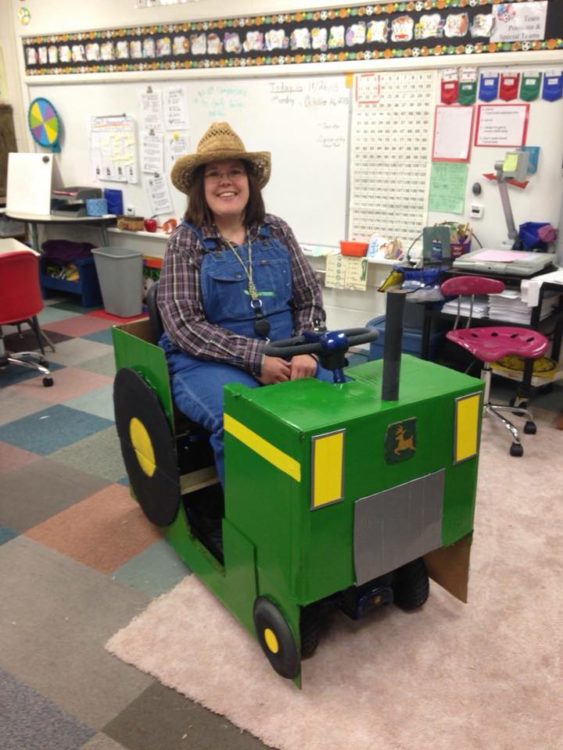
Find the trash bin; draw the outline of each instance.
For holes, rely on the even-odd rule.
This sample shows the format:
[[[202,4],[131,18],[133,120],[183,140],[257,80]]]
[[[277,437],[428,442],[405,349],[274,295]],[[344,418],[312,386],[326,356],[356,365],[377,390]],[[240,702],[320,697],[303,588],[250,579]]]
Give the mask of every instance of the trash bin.
[[[112,246],[92,248],[105,311],[111,314],[122,317],[131,317],[142,313],[143,283],[143,260],[142,253],[135,250]]]

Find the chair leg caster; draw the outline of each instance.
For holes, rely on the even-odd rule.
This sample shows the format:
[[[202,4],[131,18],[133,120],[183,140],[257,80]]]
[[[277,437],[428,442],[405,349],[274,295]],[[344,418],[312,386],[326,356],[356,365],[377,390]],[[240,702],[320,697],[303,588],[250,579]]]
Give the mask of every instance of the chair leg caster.
[[[537,429],[536,425],[533,421],[529,420],[528,419],[525,423],[523,430],[525,434],[535,434],[537,433]]]
[[[524,450],[523,452],[523,447],[521,444],[517,443],[512,443],[510,447],[510,455],[512,456],[519,457],[523,456]]]
[[[42,382],[44,387],[49,387],[53,386],[53,378],[47,376],[43,378]]]

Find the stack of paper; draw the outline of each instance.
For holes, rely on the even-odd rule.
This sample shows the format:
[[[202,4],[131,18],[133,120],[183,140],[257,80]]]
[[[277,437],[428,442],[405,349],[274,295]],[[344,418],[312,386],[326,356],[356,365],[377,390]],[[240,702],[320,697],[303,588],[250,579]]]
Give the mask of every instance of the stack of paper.
[[[488,317],[489,307],[489,300],[487,296],[476,296],[473,303],[472,318],[484,318]],[[445,303],[442,308],[442,312],[447,314],[456,315],[458,314],[458,299],[456,298]],[[471,304],[471,297],[462,297],[460,299],[460,303],[461,315],[465,317],[469,317]]]
[[[509,322],[525,324],[530,324],[531,320],[532,310],[522,299],[518,291],[505,289],[501,294],[494,295],[490,295],[489,302],[489,318]],[[558,294],[549,294],[544,297],[540,313],[540,320],[542,320],[550,315],[558,304]]]

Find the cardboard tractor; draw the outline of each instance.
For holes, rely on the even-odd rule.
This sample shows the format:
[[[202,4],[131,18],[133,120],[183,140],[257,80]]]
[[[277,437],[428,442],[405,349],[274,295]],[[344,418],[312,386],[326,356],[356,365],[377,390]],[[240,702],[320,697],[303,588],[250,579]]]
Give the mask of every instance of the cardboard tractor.
[[[132,492],[150,521],[159,526],[182,560],[257,639],[275,671],[300,685],[301,661],[315,652],[327,610],[338,607],[355,620],[380,605],[394,603],[407,611],[422,606],[429,594],[428,575],[463,602],[466,598],[476,490],[482,406],[482,381],[400,352],[402,321],[393,324],[389,301],[402,300],[400,295],[388,294],[385,358],[342,370],[346,348],[351,344],[374,339],[377,334],[367,329],[301,338],[270,345],[269,353],[281,356],[312,350],[337,376],[334,384],[308,378],[255,389],[232,384],[224,390],[225,489],[218,482],[206,433],[175,412],[164,351],[157,346],[158,316],[116,326],[113,332],[117,371],[114,390],[116,424]]]

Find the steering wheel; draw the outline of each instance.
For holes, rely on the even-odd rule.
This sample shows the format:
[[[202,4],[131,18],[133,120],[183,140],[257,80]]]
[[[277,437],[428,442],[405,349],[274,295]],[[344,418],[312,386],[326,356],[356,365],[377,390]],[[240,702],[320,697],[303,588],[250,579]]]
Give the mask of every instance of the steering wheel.
[[[264,351],[265,355],[289,358],[299,354],[318,354],[321,365],[325,368],[333,372],[335,383],[346,382],[342,371],[346,364],[345,354],[351,346],[367,343],[375,340],[378,336],[377,329],[364,327],[339,330],[335,331],[306,331],[303,335],[268,343]]]

